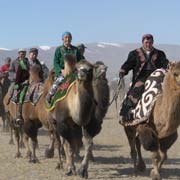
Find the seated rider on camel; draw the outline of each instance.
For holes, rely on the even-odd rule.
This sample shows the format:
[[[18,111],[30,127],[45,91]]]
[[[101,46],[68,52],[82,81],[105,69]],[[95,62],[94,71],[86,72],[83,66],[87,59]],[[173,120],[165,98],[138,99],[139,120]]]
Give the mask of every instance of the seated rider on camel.
[[[24,97],[28,88],[29,81],[28,83],[29,75],[29,68],[30,68],[29,64],[28,59],[24,57],[25,58],[19,59],[19,65],[18,65],[15,79],[15,83],[13,93],[15,89],[17,92],[18,90],[18,102],[16,103],[19,103],[18,109],[17,120],[16,118],[16,123],[20,125],[23,124],[22,112],[22,108]]]
[[[30,67],[34,65],[35,64],[41,65],[38,59],[37,60],[38,53],[38,49],[34,48],[31,48],[29,51],[29,61],[25,56],[25,55],[23,56],[24,58],[19,59],[19,66],[18,64],[15,80],[15,84],[12,92],[13,94],[14,90],[18,91],[18,104],[19,104],[18,108],[17,121],[16,119],[17,124],[21,124],[23,123],[22,110],[24,98],[28,89],[29,83],[29,71]],[[23,52],[26,54],[26,53],[25,49]],[[10,97],[12,97],[12,94],[10,94]],[[21,51],[22,53],[22,50]],[[42,76],[42,73],[41,74]]]
[[[80,52],[76,46],[71,45],[72,36],[70,32],[64,32],[62,36],[63,44],[63,45],[56,48],[54,58],[54,64],[55,76],[55,80],[49,92],[46,97],[46,101],[49,103],[51,103],[52,98],[56,92],[59,85],[60,85],[64,78],[63,72],[64,70],[64,60],[66,55],[73,55],[76,59],[78,63],[83,58]]]
[[[130,70],[132,70],[133,71],[132,84],[127,93],[127,95],[122,104],[122,107],[120,111],[120,116],[122,116],[122,118],[120,121],[121,124],[124,124],[125,122],[133,120],[133,116],[132,115],[131,110],[135,108],[138,102],[141,97],[144,90],[144,85],[146,80],[151,73],[155,70],[159,68],[163,68],[166,69],[168,64],[168,61],[164,52],[160,50],[154,48],[153,45],[154,40],[152,35],[150,34],[145,34],[142,38],[142,47],[134,50],[130,52],[126,61],[121,67],[119,74],[120,79],[121,78],[126,75],[127,75]]]

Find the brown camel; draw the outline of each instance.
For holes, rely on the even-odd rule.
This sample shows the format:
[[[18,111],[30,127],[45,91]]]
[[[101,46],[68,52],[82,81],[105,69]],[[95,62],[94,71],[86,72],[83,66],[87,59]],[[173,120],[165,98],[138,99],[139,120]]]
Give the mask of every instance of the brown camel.
[[[21,127],[14,125],[13,127],[15,131],[15,135],[17,143],[17,148],[16,157],[20,157],[21,155],[19,147],[20,134],[19,134],[21,129],[23,129],[24,133],[24,140],[25,146],[27,150],[27,157],[29,157],[29,161],[34,163],[37,162],[36,151],[35,152],[37,145],[37,136],[38,130],[42,125],[42,124],[47,128],[50,133],[51,141],[50,148],[46,151],[51,155],[52,151],[51,150],[52,145],[55,140],[54,134],[52,134],[52,130],[49,121],[48,117],[48,113],[45,109],[45,103],[44,98],[45,100],[45,94],[43,93],[39,99],[39,100],[35,106],[29,101],[28,102],[24,102],[23,107],[23,117],[24,123],[22,127]],[[11,121],[13,125],[15,123],[14,122],[16,118],[18,105],[12,102],[11,100],[7,106],[7,102],[9,98],[9,94],[7,94],[5,98],[4,103],[7,108],[8,109],[11,116]],[[41,82],[41,80],[39,76],[39,73],[41,69],[39,65],[34,65],[30,70],[30,80],[29,78],[30,85],[35,84],[37,84]],[[32,152],[31,154],[31,149],[28,142],[29,138],[31,139],[32,143]]]
[[[9,121],[8,114],[6,112],[3,102],[3,100],[7,92],[10,85],[10,80],[8,78],[8,73],[2,73],[4,74],[0,74],[0,117],[2,118],[3,124],[2,131],[8,131],[9,129]]]
[[[64,147],[65,151],[67,168],[67,175],[76,174],[75,169],[73,157],[74,152],[73,149],[73,141],[77,140],[77,136],[80,140],[83,134],[83,140],[85,147],[85,152],[84,156],[79,172],[80,176],[88,178],[88,164],[90,153],[92,149],[92,145],[93,143],[92,138],[100,131],[101,127],[102,119],[105,115],[105,111],[107,111],[107,107],[100,103],[99,106],[104,113],[102,116],[97,119],[97,116],[102,114],[102,112],[99,114],[95,109],[99,100],[98,90],[94,96],[96,87],[93,87],[93,71],[95,67],[87,61],[83,60],[77,64],[77,78],[74,84],[69,91],[67,97],[61,101],[60,101],[55,104],[55,108],[51,112],[51,118],[54,119],[55,124],[55,128],[61,137],[62,136],[65,140]],[[109,99],[107,95],[103,100],[108,104],[110,102],[105,98]],[[49,89],[51,86],[45,86],[45,89]],[[109,86],[104,86],[104,89]],[[82,131],[82,135],[81,133],[80,129]]]
[[[162,88],[162,94],[157,97],[155,104],[149,119],[149,123],[140,124],[135,127],[126,127],[125,129],[129,142],[131,149],[131,155],[133,159],[135,169],[143,170],[145,169],[145,165],[143,160],[141,154],[140,146],[143,145],[144,149],[153,152],[152,161],[153,159],[153,168],[151,171],[151,176],[153,180],[160,180],[161,177],[159,172],[164,161],[167,157],[167,150],[173,145],[177,138],[177,129],[180,124],[180,113],[179,109],[180,105],[180,61],[175,63],[170,63],[168,71],[165,76],[163,81]],[[137,152],[138,154],[139,160],[138,164],[136,164]],[[135,135],[137,131],[138,136]]]

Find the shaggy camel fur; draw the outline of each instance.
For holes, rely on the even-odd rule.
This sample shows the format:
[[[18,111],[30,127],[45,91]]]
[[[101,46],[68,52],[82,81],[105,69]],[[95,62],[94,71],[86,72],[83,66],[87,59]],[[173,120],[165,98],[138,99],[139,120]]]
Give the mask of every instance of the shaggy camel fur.
[[[134,168],[140,170],[145,170],[145,164],[142,158],[140,149],[141,143],[145,149],[153,152],[152,161],[153,159],[153,168],[151,171],[151,176],[153,180],[160,180],[161,177],[159,172],[164,161],[167,157],[167,150],[173,145],[177,138],[177,129],[180,124],[180,113],[179,109],[180,105],[180,61],[175,63],[170,63],[168,71],[165,76],[163,81],[162,88],[162,94],[158,96],[154,107],[151,115],[149,119],[149,123],[141,124],[136,127],[126,127],[125,130],[127,134],[129,142],[131,149],[131,155],[133,159],[134,163]],[[138,164],[136,164],[137,152],[138,154],[139,160]],[[138,136],[135,135],[137,131]]]
[[[56,103],[55,107],[53,111],[51,111],[51,116],[53,120],[54,118],[55,123],[55,127],[60,136],[62,136],[65,140],[64,146],[66,158],[67,168],[67,175],[76,174],[75,169],[73,157],[73,144],[74,136],[78,136],[79,140],[83,136],[83,140],[85,147],[85,152],[84,157],[79,170],[79,176],[87,178],[88,176],[88,164],[89,158],[92,148],[93,143],[92,138],[100,131],[101,127],[102,120],[108,108],[101,103],[100,102],[99,106],[102,112],[95,111],[96,106],[99,100],[98,90],[94,96],[95,90],[95,85],[93,88],[93,71],[96,67],[84,60],[77,64],[77,79],[74,84],[69,91],[67,97],[61,101]],[[79,127],[82,127],[82,135],[80,130],[79,132]],[[98,120],[97,118],[98,114],[100,116]],[[108,100],[103,100],[107,103]],[[108,94],[105,99],[109,97]],[[103,86],[107,88],[109,86]],[[48,89],[50,87],[44,87]]]

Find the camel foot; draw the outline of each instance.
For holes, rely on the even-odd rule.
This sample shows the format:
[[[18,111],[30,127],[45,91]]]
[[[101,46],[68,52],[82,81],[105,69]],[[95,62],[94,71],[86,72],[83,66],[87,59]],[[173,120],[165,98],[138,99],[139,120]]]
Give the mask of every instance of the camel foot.
[[[48,158],[53,158],[54,156],[54,150],[50,149],[47,148],[45,151],[45,157]]]
[[[150,176],[152,179],[153,180],[161,180],[161,177],[159,173],[158,172],[156,173],[152,168],[150,175]]]
[[[88,177],[88,173],[87,168],[86,168],[83,166],[81,166],[81,167],[78,171],[79,176],[82,178],[83,178],[87,179]]]
[[[63,169],[63,163],[61,162],[62,163],[57,163],[57,165],[55,169],[59,170]]]
[[[142,161],[138,163],[137,166],[137,170],[141,172],[144,172],[146,170],[146,166],[144,162],[145,161]]]
[[[23,142],[20,142],[20,148],[25,148],[25,146]]]
[[[38,161],[37,157],[33,157],[35,158],[30,158],[29,162],[32,163],[39,163],[39,159]]]
[[[75,159],[78,161],[82,161],[83,158],[77,153],[76,155],[75,153]]]
[[[20,152],[18,152],[15,154],[15,158],[19,158],[22,157]]]
[[[9,144],[14,145],[14,143],[13,139],[10,139],[9,142]]]
[[[64,174],[67,176],[77,175],[76,174],[76,172],[75,167],[71,167],[69,166],[66,173]]]

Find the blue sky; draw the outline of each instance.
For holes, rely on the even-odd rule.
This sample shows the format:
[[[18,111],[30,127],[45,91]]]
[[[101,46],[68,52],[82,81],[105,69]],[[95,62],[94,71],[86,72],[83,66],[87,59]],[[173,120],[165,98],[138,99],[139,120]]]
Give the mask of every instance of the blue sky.
[[[152,33],[155,39],[155,43],[172,44],[180,44],[180,25],[179,21],[180,15],[180,0],[153,0],[149,1],[143,0],[69,0],[8,0],[0,0],[0,48],[11,48],[9,49],[24,47],[30,47],[36,45],[46,45],[53,46],[61,44],[61,34],[67,30],[71,32],[73,36],[72,44],[76,44],[80,42],[88,43],[93,42],[105,42],[128,43],[134,43],[141,42],[141,36],[145,33]]]

